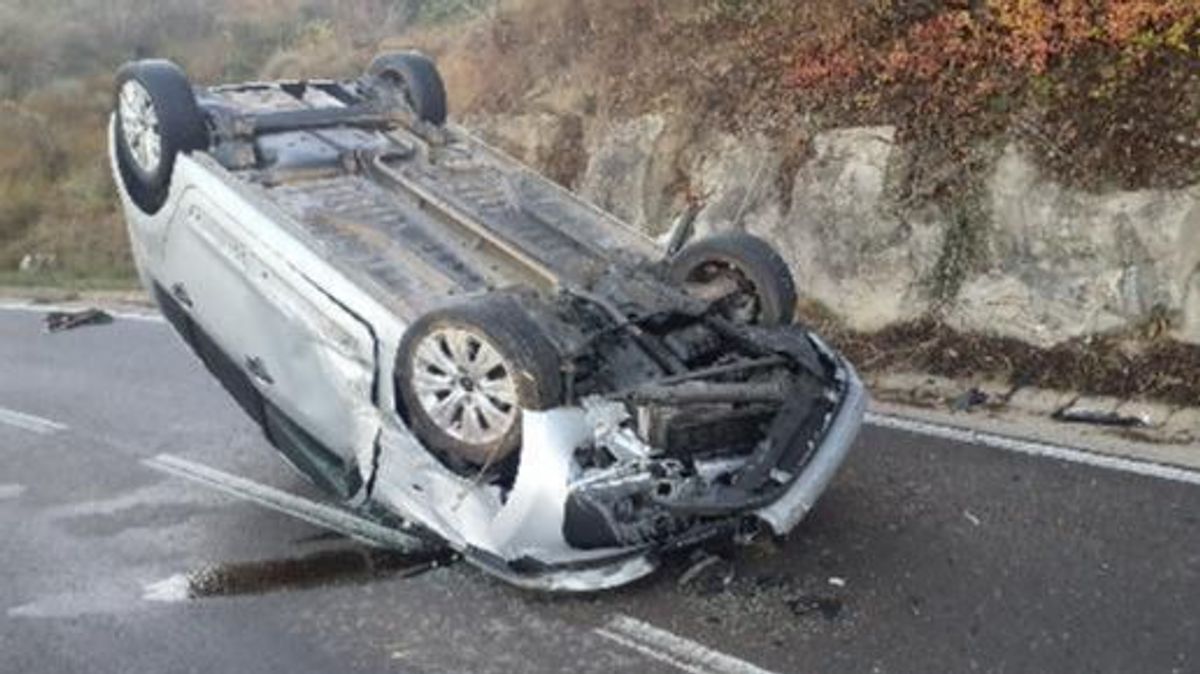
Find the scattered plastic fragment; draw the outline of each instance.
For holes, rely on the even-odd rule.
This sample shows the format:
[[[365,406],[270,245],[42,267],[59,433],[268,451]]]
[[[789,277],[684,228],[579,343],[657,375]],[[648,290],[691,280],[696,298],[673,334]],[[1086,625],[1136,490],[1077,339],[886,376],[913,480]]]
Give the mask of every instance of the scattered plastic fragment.
[[[678,581],[678,585],[683,586],[687,585],[707,569],[720,562],[720,558],[714,555],[706,555],[686,570],[680,577]]]
[[[830,577],[828,580],[829,585],[840,588],[844,588],[847,584],[846,579],[839,577]]]
[[[844,607],[844,601],[839,597],[816,595],[803,595],[786,601],[786,605],[797,617],[818,613],[827,620],[836,620],[841,614]]]
[[[678,583],[679,587],[695,586],[701,594],[706,595],[717,594],[725,590],[733,581],[735,577],[735,570],[733,564],[720,556],[704,552],[700,552],[693,556],[694,562],[680,577]]]
[[[68,312],[61,311],[51,312],[44,317],[47,332],[56,332],[73,329],[89,325],[105,325],[113,322],[112,316],[103,310],[92,308]]]
[[[981,520],[975,515],[968,510],[964,510],[963,513],[964,516],[972,525],[977,527],[981,525]]]

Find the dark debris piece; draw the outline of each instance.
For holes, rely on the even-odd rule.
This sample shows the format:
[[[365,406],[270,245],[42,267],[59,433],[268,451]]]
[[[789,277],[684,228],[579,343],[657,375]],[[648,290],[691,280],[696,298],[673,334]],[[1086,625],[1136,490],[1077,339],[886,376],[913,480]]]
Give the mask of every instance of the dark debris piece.
[[[955,411],[966,412],[978,406],[989,403],[989,395],[977,388],[973,387],[955,399],[951,404],[951,408]]]
[[[844,600],[836,596],[824,595],[803,595],[786,601],[787,605],[794,615],[800,617],[817,614],[827,620],[836,620],[841,614],[844,608]]]
[[[1131,415],[1123,415],[1116,412],[1107,412],[1067,406],[1056,410],[1050,417],[1055,420],[1066,423],[1079,423],[1122,428],[1143,428],[1149,425],[1146,420],[1140,417]]]
[[[70,312],[50,312],[44,317],[47,332],[58,332],[90,325],[105,325],[113,322],[113,317],[105,311],[93,308]]]

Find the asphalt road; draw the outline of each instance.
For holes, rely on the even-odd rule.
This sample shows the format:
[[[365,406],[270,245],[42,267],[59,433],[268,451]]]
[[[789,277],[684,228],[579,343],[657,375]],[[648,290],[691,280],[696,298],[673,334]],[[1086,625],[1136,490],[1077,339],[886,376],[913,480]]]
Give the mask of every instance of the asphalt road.
[[[877,428],[866,428],[850,461],[813,514],[788,540],[745,548],[682,587],[679,581],[692,562],[678,559],[653,578],[616,592],[585,597],[542,596],[510,588],[461,563],[429,570],[418,561],[384,554],[300,520],[151,469],[143,461],[164,452],[311,498],[320,498],[280,460],[163,323],[128,321],[46,335],[36,312],[0,311],[0,672],[638,672],[1200,672],[1200,490],[1197,486]],[[615,624],[657,635],[662,648],[614,637]],[[200,579],[189,600],[170,592],[181,573]]]

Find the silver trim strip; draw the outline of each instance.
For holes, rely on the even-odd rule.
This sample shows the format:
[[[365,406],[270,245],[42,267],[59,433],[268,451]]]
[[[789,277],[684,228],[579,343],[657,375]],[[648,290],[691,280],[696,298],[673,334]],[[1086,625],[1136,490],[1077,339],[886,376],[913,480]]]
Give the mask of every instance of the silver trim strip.
[[[826,488],[845,459],[859,431],[870,398],[852,365],[843,361],[842,366],[845,372],[847,391],[840,410],[818,451],[791,487],[779,498],[770,505],[756,511],[756,515],[766,522],[777,535],[786,534],[802,520]]]

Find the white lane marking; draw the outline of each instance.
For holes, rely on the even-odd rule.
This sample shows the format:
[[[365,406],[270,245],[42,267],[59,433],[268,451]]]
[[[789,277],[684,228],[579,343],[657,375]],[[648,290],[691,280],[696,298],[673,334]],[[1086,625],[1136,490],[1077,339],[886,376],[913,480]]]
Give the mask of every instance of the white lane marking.
[[[183,602],[191,599],[191,580],[187,575],[177,574],[170,577],[144,586],[143,591],[143,600],[148,601],[171,603]]]
[[[669,654],[642,644],[632,639],[627,638],[603,628],[595,628],[594,632],[599,635],[629,649],[637,652],[651,659],[658,660],[690,674],[713,674],[708,670],[699,668],[677,659]]]
[[[25,486],[18,484],[4,484],[0,486],[0,500],[7,500],[20,497],[25,491]]]
[[[692,674],[775,674],[769,671],[730,655],[714,650],[696,642],[626,615],[615,615],[604,626],[593,629],[596,634],[628,648]]]
[[[868,412],[865,418],[866,423],[879,427],[925,435],[967,444],[997,448],[1033,456],[1052,459],[1200,486],[1200,472],[1174,466],[1104,454],[1068,447],[1020,439],[974,430],[925,422],[897,416]]]
[[[1,423],[35,433],[46,435],[69,429],[67,425],[47,419],[5,408],[0,407],[0,423]]]
[[[42,304],[30,302],[8,302],[0,301],[0,311],[13,311],[29,313],[73,312],[89,308],[89,305]],[[165,318],[149,309],[144,313],[132,311],[115,311],[99,307],[114,318],[151,323],[166,323]]]
[[[204,485],[224,493],[300,519],[324,528],[332,530],[369,544],[386,546],[399,549],[412,549],[425,543],[396,529],[387,527],[332,506],[320,503],[197,463],[168,454],[161,454],[141,461],[144,465],[159,471]]]

